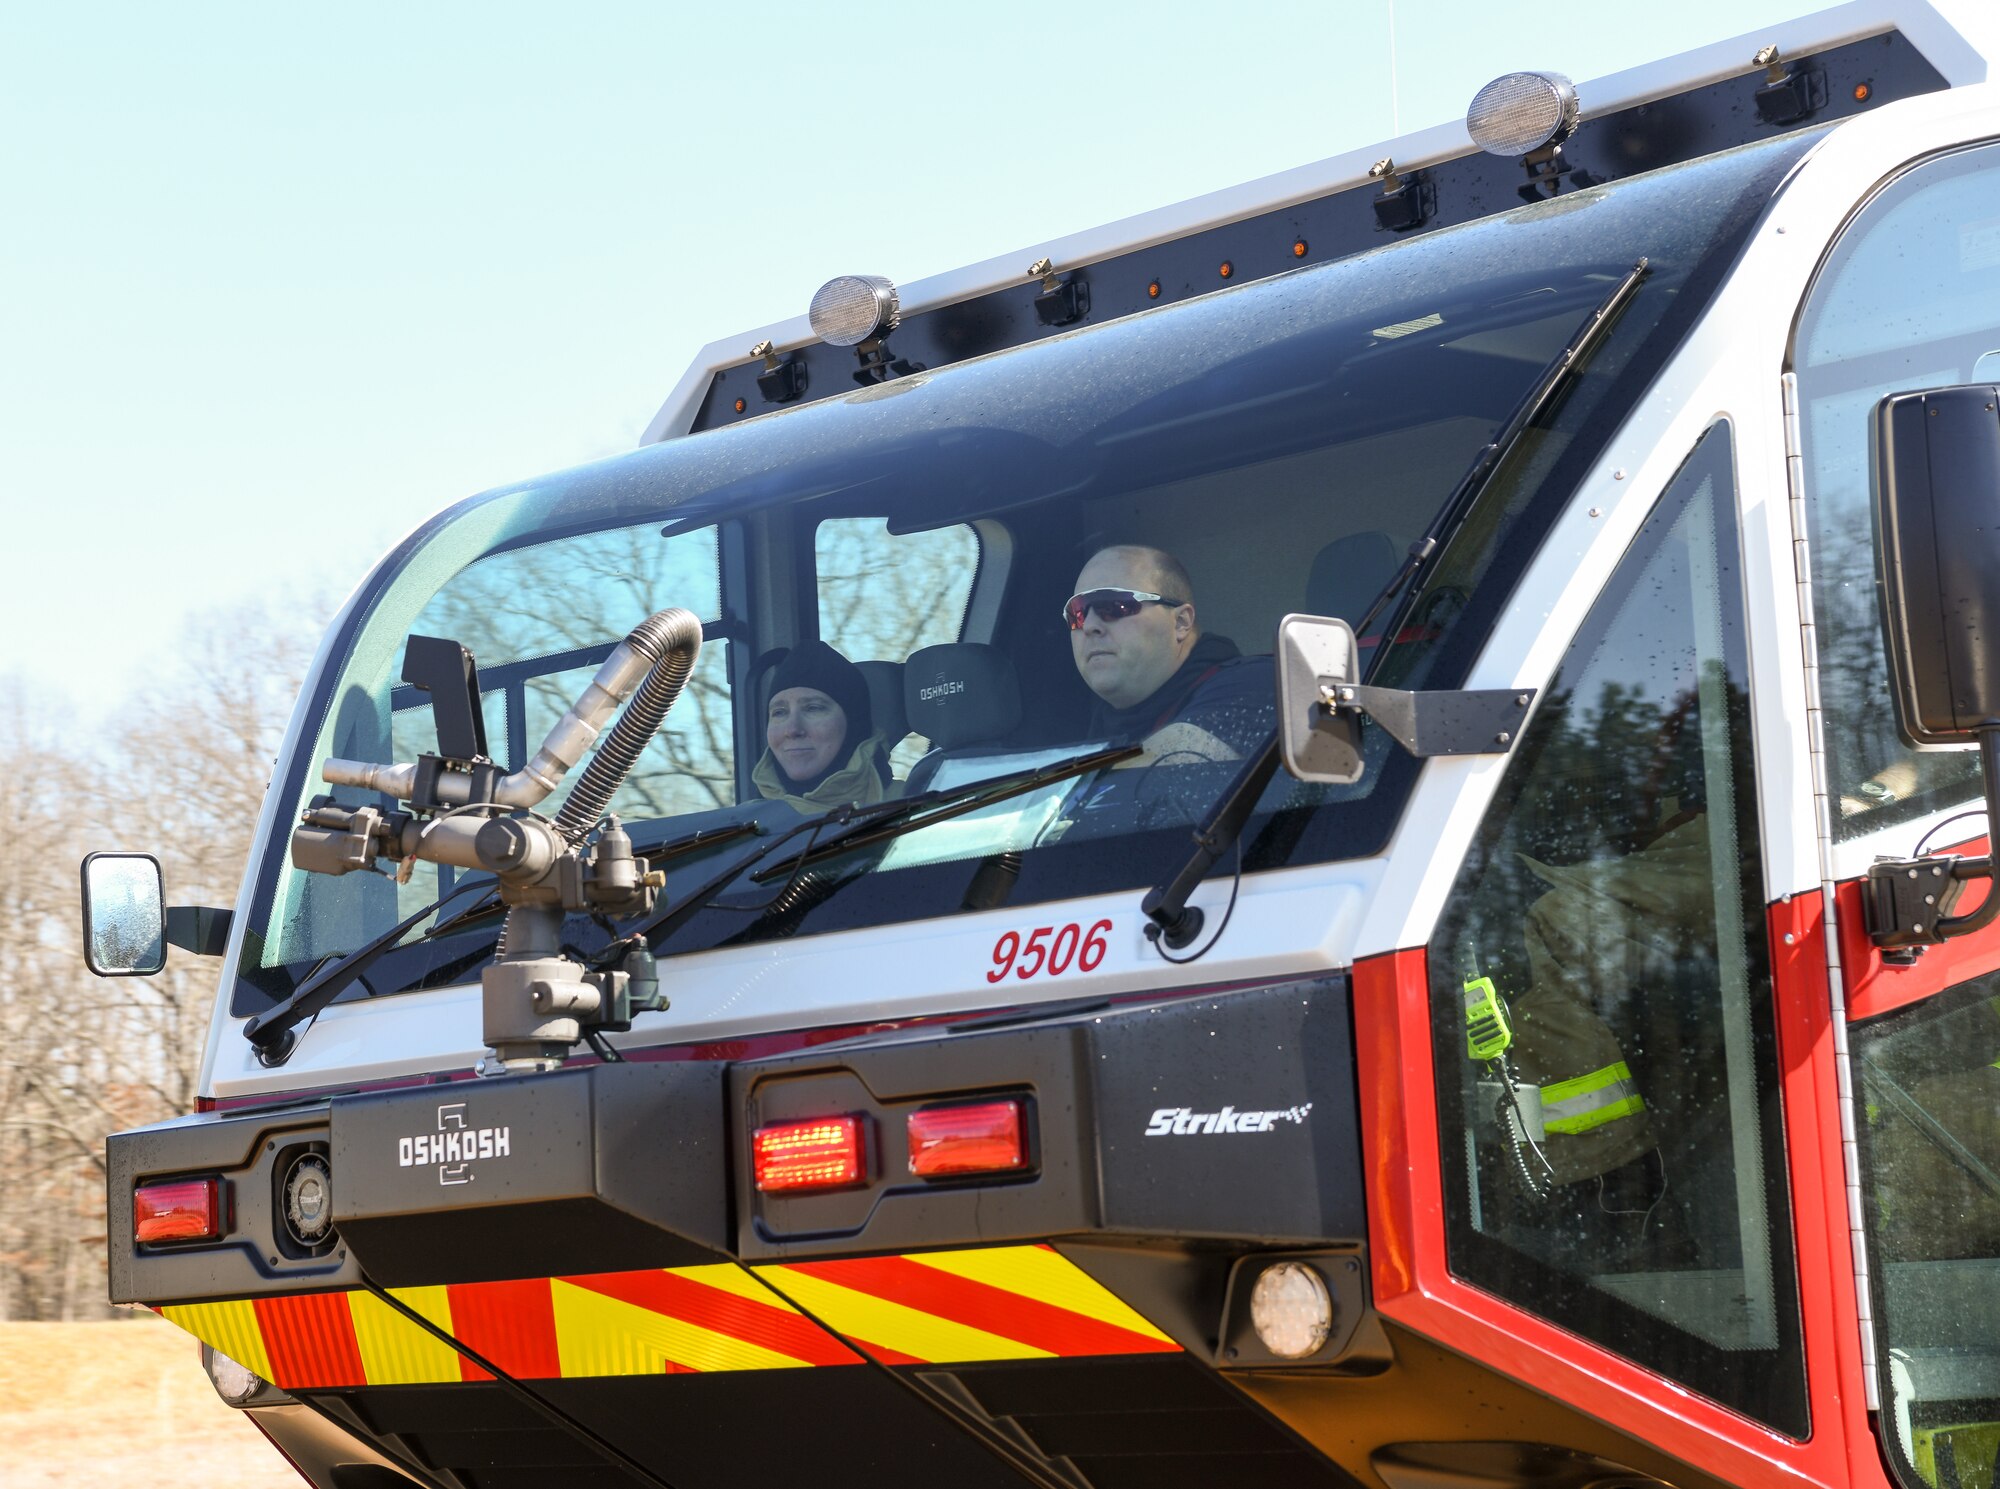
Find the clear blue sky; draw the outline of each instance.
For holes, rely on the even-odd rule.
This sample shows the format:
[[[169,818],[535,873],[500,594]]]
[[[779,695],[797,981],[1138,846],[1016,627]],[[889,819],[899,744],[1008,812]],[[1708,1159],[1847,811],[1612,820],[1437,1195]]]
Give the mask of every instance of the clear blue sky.
[[[0,507],[10,560],[0,592],[0,671],[58,690],[95,676],[99,701],[157,665],[191,610],[264,598],[313,629],[386,546],[436,508],[467,493],[629,447],[702,344],[798,312],[831,274],[865,270],[907,280],[1391,136],[1389,0],[1312,4],[850,4],[516,6],[14,5],[0,25]],[[1555,67],[1582,81],[1812,9],[1809,0],[1683,0],[1668,9],[1578,5],[1545,12],[1466,0],[1396,0],[1395,104],[1405,131],[1457,117],[1481,83],[1515,67]]]

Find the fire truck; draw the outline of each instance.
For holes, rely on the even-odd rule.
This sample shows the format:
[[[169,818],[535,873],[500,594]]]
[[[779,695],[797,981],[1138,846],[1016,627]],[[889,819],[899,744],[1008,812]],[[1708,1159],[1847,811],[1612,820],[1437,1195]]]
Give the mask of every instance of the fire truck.
[[[1591,83],[1525,70],[1481,88],[1462,121],[909,285],[844,274],[801,317],[706,348],[631,453],[470,498],[420,526],[364,580],[323,640],[289,725],[236,906],[167,908],[154,858],[97,854],[82,868],[87,960],[105,976],[157,972],[171,943],[221,967],[196,1113],[109,1140],[110,1291],[195,1335],[216,1386],[320,1489],[952,1483],[972,1489],[1835,1485],[1992,1489],[2000,1443],[2000,937],[1983,824],[2000,790],[2000,178],[2000,14],[1982,1],[1861,0]]]

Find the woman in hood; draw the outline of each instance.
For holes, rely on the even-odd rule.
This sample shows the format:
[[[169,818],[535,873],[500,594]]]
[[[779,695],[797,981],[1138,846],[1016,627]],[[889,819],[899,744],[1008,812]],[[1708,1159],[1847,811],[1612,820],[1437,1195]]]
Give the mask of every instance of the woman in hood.
[[[892,785],[885,740],[874,729],[869,691],[861,670],[826,643],[815,640],[794,647],[774,670],[767,713],[767,748],[754,769],[752,779],[762,798],[785,800],[797,810],[813,814],[844,803],[870,804],[885,799]]]

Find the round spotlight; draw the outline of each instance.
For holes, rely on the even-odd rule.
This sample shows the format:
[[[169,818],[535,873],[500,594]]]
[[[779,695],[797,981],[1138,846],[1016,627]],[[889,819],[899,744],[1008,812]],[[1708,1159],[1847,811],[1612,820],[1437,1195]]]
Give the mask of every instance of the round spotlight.
[[[325,1244],[331,1237],[331,1205],[330,1172],[326,1161],[317,1154],[308,1152],[294,1161],[284,1181],[284,1223],[292,1239],[309,1250]]]
[[[895,285],[885,277],[866,275],[844,275],[828,281],[813,295],[808,314],[813,332],[825,343],[840,346],[855,346],[894,330],[899,321],[899,301]]]
[[[1556,73],[1520,72],[1507,74],[1485,85],[1475,96],[1467,111],[1466,126],[1474,143],[1482,150],[1502,157],[1519,157],[1568,138],[1577,126],[1580,104],[1575,88],[1566,77]]]
[[[234,1407],[241,1407],[249,1403],[265,1385],[264,1381],[248,1368],[209,1346],[203,1345],[202,1353],[211,1381],[223,1401]]]
[[[1280,1262],[1263,1270],[1253,1288],[1250,1303],[1251,1319],[1259,1340],[1275,1356],[1286,1359],[1302,1359],[1318,1351],[1328,1339],[1332,1323],[1332,1302],[1327,1286],[1316,1270],[1300,1262]]]

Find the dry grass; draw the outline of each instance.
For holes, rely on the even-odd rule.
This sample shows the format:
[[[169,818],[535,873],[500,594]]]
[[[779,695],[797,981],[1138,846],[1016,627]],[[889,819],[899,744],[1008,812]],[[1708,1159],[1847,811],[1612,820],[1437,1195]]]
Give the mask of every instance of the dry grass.
[[[205,1489],[301,1489],[302,1481],[245,1418],[218,1400],[199,1363],[198,1346],[187,1334],[149,1314],[116,1321],[72,1324],[0,1322],[0,1489],[93,1489],[97,1486],[178,1484]]]

